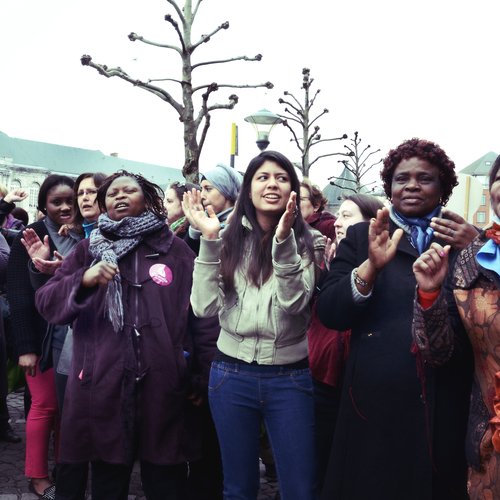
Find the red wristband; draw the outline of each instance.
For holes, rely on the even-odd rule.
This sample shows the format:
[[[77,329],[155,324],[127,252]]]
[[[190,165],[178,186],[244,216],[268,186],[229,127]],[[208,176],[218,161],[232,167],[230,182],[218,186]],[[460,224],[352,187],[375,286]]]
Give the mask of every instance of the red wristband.
[[[436,290],[437,291],[427,292],[423,291],[419,288],[417,288],[418,298],[419,303],[422,307],[423,309],[427,309],[432,306],[432,305],[436,300],[438,297],[440,293],[440,289]]]

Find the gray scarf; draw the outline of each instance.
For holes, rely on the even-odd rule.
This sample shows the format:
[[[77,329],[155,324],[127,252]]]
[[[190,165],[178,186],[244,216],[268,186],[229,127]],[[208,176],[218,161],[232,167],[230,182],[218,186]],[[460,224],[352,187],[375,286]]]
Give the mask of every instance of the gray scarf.
[[[89,249],[90,253],[94,258],[92,265],[99,261],[103,261],[117,265],[119,260],[139,245],[145,235],[152,233],[166,226],[165,219],[157,216],[151,212],[147,212],[137,217],[126,217],[119,221],[111,220],[107,214],[100,214],[98,221],[98,227],[91,233]],[[123,312],[121,278],[119,273],[108,283],[105,301],[105,308],[115,331],[120,331],[123,327]],[[114,238],[110,240],[109,235]]]

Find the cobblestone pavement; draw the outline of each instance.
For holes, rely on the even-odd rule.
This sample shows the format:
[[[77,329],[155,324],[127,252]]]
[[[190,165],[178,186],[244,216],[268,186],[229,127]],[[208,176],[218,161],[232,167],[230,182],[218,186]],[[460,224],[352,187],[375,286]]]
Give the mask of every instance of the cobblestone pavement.
[[[0,500],[37,500],[38,497],[28,490],[28,482],[24,474],[25,418],[24,420],[23,397],[21,392],[11,393],[8,397],[8,403],[11,419],[11,424],[14,429],[23,439],[22,443],[13,444],[0,442]],[[261,466],[261,488],[257,500],[274,500],[278,490],[276,482],[268,481],[263,474],[264,469]],[[132,475],[129,493],[129,500],[145,500],[141,487],[139,473],[136,466]],[[49,466],[53,467],[53,461]]]

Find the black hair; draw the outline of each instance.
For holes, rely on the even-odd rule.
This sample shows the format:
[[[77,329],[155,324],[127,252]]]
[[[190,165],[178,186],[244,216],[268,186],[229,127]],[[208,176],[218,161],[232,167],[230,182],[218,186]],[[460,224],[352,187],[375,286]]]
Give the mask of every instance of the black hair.
[[[223,233],[223,241],[221,253],[221,273],[225,292],[234,291],[234,276],[236,271],[243,259],[248,257],[248,278],[254,285],[259,286],[268,280],[272,272],[272,260],[271,256],[272,240],[275,230],[274,226],[270,231],[265,232],[258,223],[255,208],[251,199],[251,184],[256,171],[267,161],[274,162],[286,171],[290,179],[292,191],[300,195],[300,183],[293,165],[285,156],[278,152],[272,151],[264,151],[251,160],[244,175],[243,181],[229,226]],[[293,225],[295,236],[300,254],[306,252],[310,259],[314,263],[313,237],[299,210]],[[248,230],[242,223],[243,216],[247,219],[253,230]]]
[[[29,216],[26,210],[25,210],[21,207],[15,207],[11,212],[11,214],[15,219],[20,220],[26,227],[29,223]]]
[[[163,190],[156,184],[148,180],[144,177],[142,175],[129,172],[125,170],[120,170],[115,173],[107,177],[98,189],[97,198],[97,202],[101,211],[106,213],[106,203],[105,205],[106,194],[113,181],[121,177],[129,177],[135,180],[139,185],[143,192],[146,209],[150,211],[160,218],[166,219],[167,215],[167,212],[163,202],[164,194]]]
[[[62,185],[66,185],[73,189],[74,184],[74,180],[68,176],[56,174],[52,174],[47,177],[43,182],[41,186],[38,194],[38,198],[37,209],[46,215],[46,205],[48,193],[50,190],[56,186]]]
[[[500,154],[496,159],[490,171],[489,178],[489,189],[491,192],[491,188],[494,182],[500,167]]]

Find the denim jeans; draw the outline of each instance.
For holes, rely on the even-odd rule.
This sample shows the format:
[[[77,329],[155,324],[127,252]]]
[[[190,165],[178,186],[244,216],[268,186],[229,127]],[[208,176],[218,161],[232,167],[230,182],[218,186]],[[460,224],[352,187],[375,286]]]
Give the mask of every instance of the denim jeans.
[[[274,454],[282,500],[314,500],[314,465],[315,461],[314,438],[314,415],[311,377],[308,369],[295,369],[284,366],[249,365],[235,362],[213,361],[209,383],[209,401],[221,448],[224,478],[224,500],[256,500],[259,487],[259,445],[260,423],[264,421]]]

